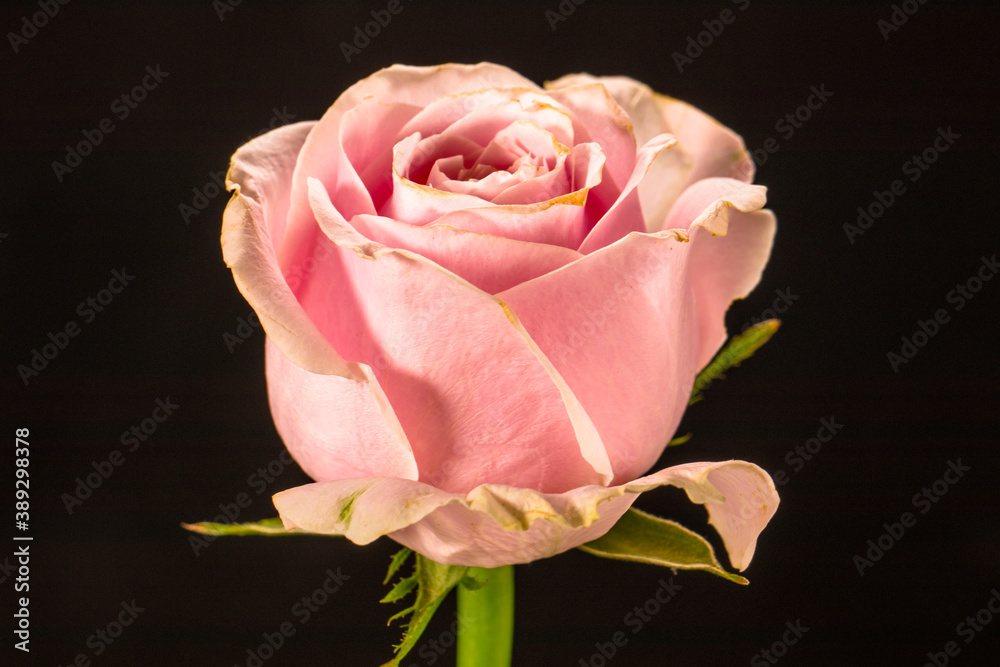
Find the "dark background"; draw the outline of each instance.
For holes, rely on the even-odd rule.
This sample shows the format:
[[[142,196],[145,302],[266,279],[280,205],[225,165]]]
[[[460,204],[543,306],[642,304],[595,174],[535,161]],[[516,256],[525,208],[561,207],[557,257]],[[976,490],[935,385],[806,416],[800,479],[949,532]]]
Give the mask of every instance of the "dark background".
[[[400,629],[387,627],[381,580],[396,545],[385,539],[363,548],[335,538],[226,538],[195,551],[179,522],[210,519],[245,492],[240,521],[274,516],[269,494],[309,481],[297,467],[279,464],[282,446],[268,414],[263,369],[263,334],[257,329],[239,345],[224,342],[250,312],[222,261],[218,238],[226,197],[208,187],[236,147],[281,116],[297,121],[318,118],[346,86],[388,64],[496,61],[540,82],[574,71],[628,75],[706,110],[742,135],[752,150],[773,136],[780,147],[757,170],[780,225],[773,254],[758,290],[728,313],[731,332],[762,314],[783,289],[797,296],[773,341],[688,411],[681,429],[696,436],[659,463],[742,458],[786,475],[779,511],[760,539],[745,588],[697,571],[674,576],[683,589],[635,634],[625,615],[654,596],[668,570],[599,559],[577,551],[517,568],[515,665],[603,665],[596,648],[622,630],[628,639],[608,665],[747,665],[781,639],[788,621],[809,628],[779,661],[788,665],[921,665],[952,640],[961,651],[949,665],[990,665],[1000,638],[1000,618],[966,642],[955,626],[984,607],[999,582],[996,325],[1000,280],[991,280],[959,310],[947,295],[1000,250],[995,214],[998,9],[985,5],[909,1],[909,19],[885,39],[877,23],[894,14],[890,3],[801,6],[752,0],[745,11],[726,0],[680,4],[584,2],[553,30],[545,13],[560,2],[409,3],[349,64],[340,49],[386,2],[242,2],[221,15],[209,0],[187,3],[69,3],[14,52],[7,36],[2,45],[0,202],[4,453],[0,471],[13,520],[14,430],[31,429],[30,665],[69,665],[81,652],[96,665],[245,665],[248,653],[288,620],[297,630],[265,665],[377,665],[389,659]],[[703,511],[672,488],[643,495],[636,506],[677,519],[708,536],[728,564]],[[50,166],[107,117],[115,129],[60,182]],[[906,191],[852,244],[843,228],[898,178]],[[950,320],[896,373],[886,358],[941,308]],[[672,58],[727,7],[737,18],[680,73]],[[81,330],[26,386],[17,370],[72,320]],[[861,577],[854,560],[908,510],[917,520]],[[125,461],[70,514],[63,498],[116,449]],[[324,583],[328,567],[350,578],[304,625],[291,607]],[[949,126],[960,137],[913,183],[902,167]],[[134,452],[121,445],[121,434],[150,416],[158,398],[179,406]],[[123,120],[110,104],[157,66],[170,74]],[[911,500],[959,460],[970,469],[923,515]],[[821,85],[834,94],[789,138],[774,127]],[[90,321],[76,310],[123,268],[135,279]],[[844,427],[797,471],[785,458],[817,433],[823,417]],[[9,624],[15,606],[12,527],[3,529],[2,614]],[[110,646],[87,641],[133,601],[144,611]],[[21,19],[41,11],[35,3],[4,3],[0,16],[2,33],[25,30]],[[448,600],[424,637],[449,643],[454,602]],[[403,664],[454,664],[428,644]],[[0,663],[30,664],[5,631]],[[264,486],[250,476],[270,463],[280,473]],[[206,207],[185,221],[180,206]]]

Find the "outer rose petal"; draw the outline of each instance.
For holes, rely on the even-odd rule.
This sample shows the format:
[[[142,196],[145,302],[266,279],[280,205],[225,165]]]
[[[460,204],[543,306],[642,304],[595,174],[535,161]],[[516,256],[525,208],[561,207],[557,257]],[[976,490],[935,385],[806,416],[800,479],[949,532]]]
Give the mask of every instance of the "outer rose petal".
[[[747,183],[753,181],[754,165],[742,140],[737,134],[700,110],[684,102],[654,92],[646,85],[627,77],[595,77],[588,74],[573,74],[545,84],[546,89],[555,90],[588,83],[602,83],[632,120],[637,143],[643,144],[662,132],[677,136],[679,146],[673,151],[661,154],[651,169],[651,177],[645,185],[640,185],[639,192],[649,231],[657,231],[663,228],[664,216],[684,188],[701,179],[716,176],[736,178]]]
[[[287,446],[309,474],[318,479],[378,474],[417,479],[416,463],[402,430],[370,371],[366,367],[344,360],[322,335],[293,294],[279,271],[275,248],[284,231],[290,181],[296,154],[313,123],[301,123],[280,128],[252,141],[235,154],[227,179],[229,186],[237,191],[225,210],[222,238],[223,253],[243,294],[256,311],[268,336],[268,386],[275,422]],[[323,417],[336,405],[354,416],[354,429],[329,430]],[[322,452],[336,448],[337,458],[323,461]],[[296,418],[307,411],[309,419]]]
[[[328,342],[302,308],[279,270],[276,251],[284,236],[286,215],[289,207],[289,189],[296,156],[314,123],[305,122],[284,126],[259,137],[240,148],[234,156],[227,178],[227,186],[235,192],[224,212],[221,242],[225,261],[233,271],[235,283],[257,313],[267,334],[291,360],[315,373],[333,374],[359,381],[364,375],[357,366],[344,360]]]
[[[634,478],[655,463],[685,410],[695,375],[710,359],[725,337],[724,314],[731,301],[744,295],[758,281],[769,252],[774,229],[773,218],[742,218],[732,225],[735,241],[712,237],[727,234],[730,206],[751,212],[764,204],[764,188],[726,179],[710,179],[693,188],[673,210],[671,220],[683,228],[652,234],[634,233],[559,270],[521,284],[497,295],[508,303],[578,397],[600,433],[608,451],[617,483]]]
[[[542,91],[538,85],[509,68],[489,62],[482,62],[474,65],[449,63],[436,66],[410,66],[397,64],[378,71],[351,86],[337,99],[334,106],[344,110],[350,108],[366,97],[374,97],[384,102],[400,103],[424,107],[445,96],[484,89],[516,87]]]
[[[776,227],[775,216],[768,210],[756,211],[765,203],[764,187],[724,178],[711,178],[700,181],[685,191],[671,210],[666,222],[667,229],[683,236],[685,230],[691,230],[691,261],[690,278],[696,300],[700,343],[697,367],[701,368],[708,364],[727,338],[723,318],[732,300],[746,297],[759,281],[770,254]]]
[[[271,410],[275,424],[290,453],[311,478],[325,480],[373,476],[389,476],[414,480],[418,478],[417,465],[407,439],[378,382],[367,365],[360,367],[364,375],[364,381],[349,380],[335,375],[322,375],[311,373],[290,361],[271,340],[266,340],[267,383]]]
[[[448,493],[423,483],[391,478],[352,479],[304,485],[277,494],[272,498],[286,527],[318,533],[343,535],[362,546],[385,534],[439,563],[491,568],[509,564],[524,563],[558,554],[604,535],[636,499],[638,494],[667,484],[685,489],[691,502],[706,504],[711,522],[720,533],[734,567],[744,571],[753,556],[757,537],[775,512],[779,499],[769,475],[755,465],[740,461],[691,463],[675,466],[616,487],[585,486],[560,494],[546,494],[523,488],[484,484],[465,494]]]

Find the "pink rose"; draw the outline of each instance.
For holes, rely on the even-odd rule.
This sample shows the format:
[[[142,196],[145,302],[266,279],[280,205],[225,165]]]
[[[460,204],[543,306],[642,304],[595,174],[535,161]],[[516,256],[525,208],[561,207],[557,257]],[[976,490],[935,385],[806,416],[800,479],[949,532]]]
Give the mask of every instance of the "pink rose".
[[[275,423],[291,454],[317,482],[279,493],[273,498],[286,527],[343,535],[361,545],[385,535],[440,563],[492,567],[549,557],[606,533],[642,491],[668,484],[684,488],[692,502],[705,503],[736,568],[744,569],[779,499],[766,472],[743,461],[686,463],[644,477],[681,421],[696,376],[726,340],[724,315],[730,303],[753,289],[768,258],[776,225],[762,186],[751,185],[753,167],[741,138],[702,112],[627,78],[571,75],[540,87],[503,66],[486,63],[429,67],[392,66],[352,85],[319,121],[284,126],[252,141],[235,153],[227,181],[235,193],[225,212],[222,239],[225,259],[267,332],[266,357],[269,398]]]

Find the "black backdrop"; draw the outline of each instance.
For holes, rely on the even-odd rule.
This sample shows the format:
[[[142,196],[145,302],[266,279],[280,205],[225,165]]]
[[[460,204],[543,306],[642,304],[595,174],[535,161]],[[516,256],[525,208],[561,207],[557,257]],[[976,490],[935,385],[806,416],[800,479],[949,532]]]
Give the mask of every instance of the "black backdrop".
[[[390,63],[500,62],[539,82],[573,71],[629,75],[704,109],[743,135],[750,149],[773,148],[757,170],[780,224],[773,255],[758,290],[728,313],[731,332],[766,311],[781,292],[795,297],[774,340],[689,410],[681,430],[696,436],[659,463],[739,457],[785,473],[780,509],[761,539],[744,588],[696,571],[674,576],[681,589],[636,631],[625,615],[654,597],[668,571],[598,559],[576,551],[518,568],[515,665],[604,665],[599,647],[621,630],[628,639],[608,665],[772,665],[760,651],[780,653],[780,664],[923,664],[954,641],[952,665],[988,664],[1000,637],[1000,623],[988,609],[998,564],[996,329],[1000,280],[975,282],[1000,247],[995,218],[997,10],[988,6],[925,2],[801,6],[763,1],[668,3],[561,2],[566,18],[550,24],[560,2],[442,3],[402,0],[402,11],[347,63],[341,46],[387,2],[241,2],[222,11],[219,3],[68,3],[50,18],[38,14],[43,3],[3,4],[0,255],[3,301],[3,486],[9,501],[3,533],[2,614],[9,624],[16,609],[13,510],[15,428],[30,429],[30,656],[13,649],[14,635],[4,633],[3,664],[69,665],[81,654],[95,665],[246,665],[248,653],[289,620],[297,630],[265,665],[376,665],[388,659],[399,628],[387,628],[381,580],[394,544],[384,539],[363,548],[334,538],[222,538],[195,552],[179,522],[212,518],[246,494],[240,520],[274,516],[269,494],[308,481],[296,465],[286,465],[266,407],[261,331],[239,326],[250,312],[222,261],[218,238],[225,199],[211,184],[237,146],[270,124],[317,118],[347,85]],[[678,519],[720,544],[700,509],[669,488],[642,497],[637,506]],[[915,520],[861,576],[856,559],[907,511]],[[350,578],[306,620],[292,606],[324,583],[329,568]],[[68,509],[64,497],[118,449],[120,463],[91,495]],[[895,369],[887,358],[941,308],[948,320]],[[18,369],[69,325],[73,335],[26,385]],[[735,19],[679,69],[675,58],[728,8]],[[899,179],[892,203],[853,239],[843,228],[885,193]],[[121,442],[121,434],[152,416],[158,400],[178,406],[144,440]],[[843,426],[803,464],[790,463],[824,419]],[[806,103],[814,85],[832,93],[799,127],[777,123]],[[102,141],[68,173],[53,171],[86,132]],[[111,102],[140,83],[151,68],[161,79],[133,109]],[[449,645],[454,602],[448,601],[424,637]],[[913,499],[959,461],[970,470],[938,485],[934,504]],[[428,643],[403,664],[454,664]],[[110,645],[94,634],[120,616],[131,623]],[[792,645],[781,646],[788,624],[809,629]],[[104,292],[116,271],[132,276],[118,293]],[[926,171],[904,166],[928,148]],[[958,624],[980,612],[981,632]],[[114,130],[94,134],[106,117]]]

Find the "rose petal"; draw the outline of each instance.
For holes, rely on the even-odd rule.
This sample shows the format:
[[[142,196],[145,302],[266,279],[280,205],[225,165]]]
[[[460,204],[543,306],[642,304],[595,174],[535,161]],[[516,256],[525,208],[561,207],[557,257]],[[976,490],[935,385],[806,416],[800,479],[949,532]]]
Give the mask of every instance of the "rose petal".
[[[473,195],[496,204],[530,204],[548,200],[571,192],[570,181],[563,168],[570,149],[556,141],[552,135],[533,123],[518,120],[499,132],[485,149],[481,150],[472,167],[466,169],[458,156],[436,161],[426,182],[437,189]],[[448,175],[442,169],[449,170]]]
[[[568,109],[574,122],[574,136],[576,143],[592,141],[601,146],[607,160],[605,180],[610,180],[621,192],[632,174],[636,156],[637,146],[631,122],[627,114],[612,97],[603,85],[595,83],[567,86],[549,91],[550,96]]]
[[[467,156],[471,159],[483,152],[483,146],[469,138],[459,135],[437,135],[423,139],[419,133],[407,136],[394,147],[393,154],[392,168],[401,177],[421,185],[430,185],[428,178],[434,164],[443,159],[458,157],[463,158],[463,166]]]
[[[435,224],[422,227],[414,226],[385,217],[361,215],[352,219],[350,223],[360,234],[373,241],[393,248],[410,250],[434,262],[461,277],[488,294],[496,294],[515,285],[547,273],[579,259],[580,253],[558,245],[527,242],[464,230],[441,224]]]
[[[687,228],[651,234],[634,233],[559,270],[518,285],[498,295],[519,316],[530,334],[574,391],[606,443],[617,482],[634,478],[655,463],[685,410],[696,372],[705,365],[724,338],[724,314],[730,303],[757,282],[767,258],[774,229],[768,218],[745,217],[730,221],[736,242],[725,242],[711,234],[726,234],[729,206],[751,211],[764,204],[764,188],[726,179],[710,179],[687,195],[672,209],[672,221],[679,222],[683,216],[693,230],[704,226],[710,233],[689,232]],[[636,417],[622,420],[623,413]]]
[[[381,70],[354,84],[344,91],[319,121],[301,149],[291,187],[288,234],[297,250],[303,245],[302,237],[311,237],[312,217],[308,202],[307,178],[318,178],[333,192],[341,213],[348,217],[361,213],[376,214],[375,204],[366,187],[388,171],[362,168],[366,181],[357,173],[341,147],[341,141],[345,138],[341,126],[347,113],[364,104],[376,116],[369,120],[378,131],[356,136],[360,139],[392,141],[400,128],[400,108],[411,107],[411,117],[424,107],[443,96],[468,91],[497,87],[517,87],[538,89],[536,85],[510,69],[489,63],[475,65],[448,64],[435,67],[417,67],[397,65]],[[385,195],[385,185],[374,185],[372,192],[378,195]],[[289,260],[281,253],[282,266],[287,272]],[[355,112],[357,122],[365,122],[364,113]],[[379,145],[374,153],[384,154],[384,146]]]
[[[573,249],[578,248],[592,226],[592,219],[588,213],[591,189],[600,183],[604,161],[603,153],[595,143],[577,145],[567,160],[565,169],[572,174],[571,185],[575,190],[569,194],[536,204],[520,205],[495,205],[473,196],[456,193],[449,193],[418,185],[394,175],[397,190],[393,196],[405,218],[390,214],[395,211],[387,206],[381,215],[416,225],[438,224],[520,241],[551,244]],[[396,146],[398,151],[406,151],[415,141],[408,138]]]
[[[395,144],[394,151],[392,174],[393,189],[390,197],[379,210],[379,215],[403,221],[412,225],[425,225],[435,221],[448,212],[459,210],[469,207],[488,206],[488,201],[472,194],[445,191],[410,180],[406,172],[421,139],[420,135],[412,135]],[[468,141],[460,138],[452,138],[452,141]],[[469,147],[474,146],[473,142],[469,141]]]
[[[455,123],[461,123],[458,128],[463,135],[472,136],[477,133],[483,142],[488,141],[492,134],[487,130],[492,127],[494,132],[505,125],[518,120],[532,120],[549,132],[562,144],[569,146],[574,145],[573,122],[566,110],[558,107],[532,83],[528,86],[521,86],[460,92],[445,95],[427,104],[400,132],[401,137],[416,134],[427,137],[447,132]],[[505,120],[505,123],[494,123],[489,120],[490,116]]]
[[[586,190],[579,190],[572,194],[537,204],[525,205],[483,206],[456,210],[441,216],[433,226],[448,226],[465,230],[519,241],[553,245],[574,250],[580,246],[589,228],[586,208]]]
[[[482,205],[489,202],[497,192],[450,193],[427,187],[427,177],[435,159],[470,152],[473,146],[486,147],[501,132],[521,121],[529,122],[552,135],[554,141],[567,146],[573,145],[572,125],[565,112],[541,101],[544,97],[531,92],[529,97],[503,100],[477,109],[453,123],[438,134],[427,136],[417,132],[408,135],[394,148],[393,167],[394,190],[390,198],[379,210],[379,214],[420,225],[429,223],[447,212]],[[331,195],[347,218],[354,214],[343,211],[336,196]],[[401,130],[402,135],[413,130],[409,125]],[[374,211],[356,211],[363,214]],[[567,145],[562,139],[572,142]]]
[[[291,453],[315,479],[331,479],[347,476],[389,475],[416,480],[416,461],[383,394],[367,368],[343,359],[322,335],[296,299],[280,271],[274,248],[284,231],[291,177],[297,153],[314,123],[301,123],[276,129],[245,145],[235,155],[226,181],[236,192],[225,210],[222,237],[223,254],[240,289],[258,315],[267,334],[268,386],[276,425]],[[354,431],[338,423],[339,428],[326,431],[323,415],[335,414],[338,406],[354,416]],[[323,452],[337,451],[337,457],[324,460]],[[353,438],[353,448],[343,447]],[[298,417],[305,412],[309,419]]]
[[[404,433],[376,379],[369,368],[361,366],[365,381],[355,381],[337,376],[312,373],[291,362],[269,338],[266,344],[266,365],[270,407],[275,424],[290,453],[311,478],[321,481],[356,477],[385,476],[414,480],[418,479],[417,464]]]
[[[580,252],[587,254],[621,239],[630,232],[646,231],[645,222],[637,188],[646,176],[649,168],[658,155],[675,145],[676,141],[671,135],[661,135],[652,139],[640,149],[636,157],[632,173],[625,185],[620,196],[591,230],[579,248]]]
[[[357,366],[343,359],[324,337],[306,314],[282,275],[275,251],[284,236],[286,215],[289,207],[289,190],[296,157],[314,123],[304,122],[284,126],[261,136],[240,148],[234,156],[227,178],[227,187],[235,191],[224,212],[221,242],[225,261],[232,270],[238,288],[257,313],[267,334],[293,362],[315,373],[330,374],[361,381],[363,373]]]
[[[766,188],[726,178],[709,178],[698,182],[686,190],[676,202],[666,220],[666,227],[684,238],[684,230],[695,230],[691,234],[690,280],[696,299],[700,346],[697,363],[698,369],[707,365],[726,340],[725,314],[733,300],[746,297],[759,281],[770,254],[776,227],[775,216],[768,210],[759,210],[766,201]]]
[[[336,143],[327,144],[328,159],[337,153],[337,146],[341,146],[346,164],[339,159],[337,163],[338,169],[350,170],[356,173],[367,196],[366,201],[340,203],[344,211],[368,212],[367,208],[378,209],[390,195],[392,183],[389,177],[392,161],[392,140],[403,125],[419,111],[418,107],[400,104],[388,104],[374,98],[367,98],[344,114],[339,125]],[[315,172],[307,176],[319,178],[333,191],[318,164]],[[351,189],[346,192],[349,198],[355,196],[355,190]],[[303,173],[308,170],[307,166],[302,166]]]
[[[482,482],[516,483],[550,492],[610,480],[610,463],[592,424],[564,382],[503,303],[419,255],[402,250],[391,250],[364,238],[339,215],[319,181],[311,180],[311,202],[321,229],[335,246],[329,259],[318,266],[314,278],[298,293],[301,303],[325,335],[342,354],[372,367],[412,445],[422,479],[451,491],[465,491]]]
[[[700,110],[684,102],[654,92],[648,86],[627,77],[596,77],[586,74],[566,75],[545,85],[546,89],[555,90],[590,83],[601,83],[632,120],[637,143],[643,144],[658,134],[668,133],[678,137],[677,151],[661,153],[650,170],[653,177],[639,187],[640,200],[648,222],[648,232],[663,229],[663,220],[672,203],[688,185],[707,177],[730,177],[749,183],[753,181],[754,169],[753,162],[741,138],[731,130]]]
[[[349,87],[337,100],[334,106],[344,109],[352,108],[364,97],[373,97],[388,103],[401,103],[423,108],[446,96],[451,96],[466,92],[498,88],[523,88],[541,91],[539,86],[511,69],[492,63],[482,62],[474,65],[451,63],[428,67],[420,66],[394,65],[379,71]]]
[[[292,196],[293,208],[293,225],[308,225],[308,217],[296,208],[305,178],[316,178],[322,181],[335,198],[342,213],[347,216],[363,213],[374,213],[376,209],[369,187],[386,196],[386,182],[380,183],[388,173],[394,139],[405,123],[419,111],[419,107],[395,103],[388,103],[378,98],[371,97],[359,100],[353,108],[339,109],[336,102],[318,122],[302,147],[294,175]],[[365,173],[367,181],[360,176]]]
[[[424,132],[418,132],[424,136],[440,137],[442,141],[452,137],[461,137],[472,141],[481,146],[485,146],[501,132],[516,122],[529,122],[552,136],[555,141],[568,146],[588,141],[574,134],[575,125],[565,110],[555,107],[547,96],[535,92],[513,91],[505,91],[517,96],[475,109],[465,116],[455,121],[438,134],[428,135]],[[404,137],[413,132],[414,123],[404,128],[401,133]]]
[[[685,463],[616,487],[584,486],[559,494],[547,494],[524,488],[484,484],[464,493],[449,493],[419,482],[389,478],[352,479],[304,485],[276,494],[273,499],[286,528],[298,528],[309,532],[343,535],[357,544],[366,544],[385,534],[439,563],[492,568],[552,556],[604,535],[641,493],[667,484],[685,489],[691,502],[706,504],[712,524],[718,529],[734,566],[743,571],[752,559],[757,537],[776,510],[779,499],[769,475],[755,465],[740,461]]]

